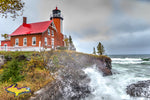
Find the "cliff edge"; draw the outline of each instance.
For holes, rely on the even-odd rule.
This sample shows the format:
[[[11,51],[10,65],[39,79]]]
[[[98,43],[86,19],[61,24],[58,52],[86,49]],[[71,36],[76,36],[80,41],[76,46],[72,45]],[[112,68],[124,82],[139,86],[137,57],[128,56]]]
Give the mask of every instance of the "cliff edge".
[[[84,69],[88,67],[96,67],[99,71],[103,73],[103,76],[112,75],[111,68],[111,60],[109,57],[105,56],[100,56],[89,54],[81,53],[73,51],[56,51],[52,52],[46,54],[48,55],[46,56],[51,55],[51,58],[48,59],[48,63],[46,67],[47,69],[52,70],[52,69],[58,71],[55,73],[57,76],[55,81],[46,85],[45,87],[38,91],[33,94],[35,95],[31,97],[30,100],[48,100],[46,99],[55,100],[78,100],[87,97],[91,92],[91,90],[89,86],[90,79],[89,78],[85,73],[83,70]],[[56,67],[60,66],[59,67],[59,68]]]

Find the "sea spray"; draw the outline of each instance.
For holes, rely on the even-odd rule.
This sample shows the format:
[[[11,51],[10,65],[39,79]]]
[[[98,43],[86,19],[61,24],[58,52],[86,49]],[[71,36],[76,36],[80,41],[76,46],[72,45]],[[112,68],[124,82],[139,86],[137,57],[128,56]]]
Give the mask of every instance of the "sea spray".
[[[98,71],[95,67],[96,66],[92,66],[88,68],[84,69],[84,71],[88,76],[90,79],[91,80],[89,86],[90,84],[91,90],[91,95],[84,99],[85,100],[150,100],[150,99],[142,97],[129,97],[131,96],[127,95],[126,90],[127,86],[133,83],[135,83],[142,80],[148,80],[150,79],[148,70],[150,70],[150,66],[148,65],[142,65],[138,63],[137,64],[133,63],[127,64],[119,63],[113,63],[112,66],[113,64],[112,70],[116,70],[118,73],[111,76],[103,77],[102,73]],[[132,61],[134,62],[141,61],[139,58],[135,58],[134,61],[132,58]],[[146,68],[141,68],[142,66]],[[123,57],[120,61],[122,61]],[[130,60],[131,60],[131,59],[127,59]],[[119,57],[118,59],[120,59]],[[113,58],[112,60],[114,60]]]

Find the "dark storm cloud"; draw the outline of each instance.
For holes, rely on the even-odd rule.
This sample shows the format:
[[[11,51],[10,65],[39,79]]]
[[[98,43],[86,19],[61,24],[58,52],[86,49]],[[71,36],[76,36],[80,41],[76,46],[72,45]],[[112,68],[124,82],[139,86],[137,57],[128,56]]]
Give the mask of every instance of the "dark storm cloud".
[[[137,32],[146,30],[150,28],[150,24],[147,23],[143,21],[144,22],[137,20],[139,19],[135,20],[137,19],[133,19],[129,18],[131,19],[127,18],[129,19],[122,19],[122,21],[117,23],[112,24],[112,29],[111,30],[118,33],[123,33],[121,32],[125,33],[123,32],[130,33]]]
[[[138,0],[136,1],[146,2],[150,2],[150,0]]]

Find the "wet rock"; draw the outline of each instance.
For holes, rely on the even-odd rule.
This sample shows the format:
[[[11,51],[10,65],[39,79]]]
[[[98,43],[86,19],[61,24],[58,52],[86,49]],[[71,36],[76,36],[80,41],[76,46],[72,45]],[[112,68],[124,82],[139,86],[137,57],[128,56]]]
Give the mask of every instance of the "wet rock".
[[[7,61],[11,61],[12,59],[12,57],[10,56],[5,56],[5,60]]]
[[[100,71],[103,73],[103,76],[107,76],[112,75],[111,66],[111,61],[106,61],[108,62],[104,61],[96,60],[95,62],[98,69]]]
[[[63,69],[63,72],[62,70],[60,74],[61,78],[61,81],[63,85],[63,88],[62,86],[61,90],[63,94],[63,97],[65,97],[64,100],[78,100],[82,98],[85,98],[86,97],[91,93],[89,85],[90,80],[84,72],[84,71],[77,69],[73,67],[70,67]]]
[[[18,59],[18,61],[25,60],[26,60],[26,56],[22,55],[20,55],[15,58]]]
[[[91,93],[90,88],[88,84],[89,84],[90,80],[85,73],[81,70],[71,67],[67,67],[63,69],[60,70],[62,71],[59,71],[59,76],[56,81],[46,86],[45,88],[38,91],[33,94],[36,94],[29,99],[31,100],[79,100],[86,97]]]
[[[146,81],[140,81],[136,83],[132,84],[128,86],[127,87],[127,91],[125,92],[131,96],[136,97],[145,97],[150,98],[150,80]]]

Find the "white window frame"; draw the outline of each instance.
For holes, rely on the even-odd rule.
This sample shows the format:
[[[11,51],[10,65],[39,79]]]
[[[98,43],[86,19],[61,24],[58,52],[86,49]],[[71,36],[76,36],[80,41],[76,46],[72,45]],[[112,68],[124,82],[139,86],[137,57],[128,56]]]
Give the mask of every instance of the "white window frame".
[[[15,40],[15,46],[20,46],[19,45],[19,39],[17,37]],[[17,43],[18,41],[18,44]],[[17,45],[16,45],[16,44],[17,44]]]
[[[48,35],[50,35],[50,29],[48,27]]]
[[[52,36],[54,36],[54,31],[52,29]]]
[[[36,45],[36,37],[32,37],[32,45]],[[33,44],[34,40],[35,38],[35,44]]]
[[[27,38],[24,38],[23,39],[23,46],[27,46]],[[25,43],[25,39],[26,39],[26,45]]]
[[[45,37],[44,40],[45,45],[47,45],[47,37]]]

